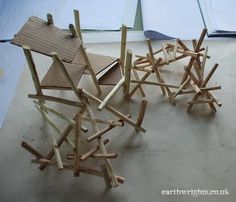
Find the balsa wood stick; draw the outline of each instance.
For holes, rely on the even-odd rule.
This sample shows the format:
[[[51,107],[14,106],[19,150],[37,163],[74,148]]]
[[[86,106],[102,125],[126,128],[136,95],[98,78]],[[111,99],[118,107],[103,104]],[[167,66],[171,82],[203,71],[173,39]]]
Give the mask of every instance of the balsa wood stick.
[[[132,69],[134,76],[134,77],[137,81],[141,81],[140,80],[139,76],[135,69]],[[145,94],[143,89],[142,86],[139,86],[140,94],[141,92],[142,97],[145,97]]]
[[[206,86],[206,85],[210,79],[217,68],[218,66],[217,62],[212,68],[205,79],[202,85],[202,87]]]
[[[124,124],[123,119],[121,122],[117,121],[109,120],[105,120],[96,118],[96,120],[95,118],[96,122],[102,124],[106,124],[114,126],[122,127]],[[82,116],[81,119],[85,121],[90,121],[89,117],[85,116]]]
[[[99,150],[99,146],[96,146],[92,148],[91,149],[81,156],[80,160],[83,161],[90,157],[90,156],[94,154]],[[105,139],[104,141],[103,139],[103,144],[106,145],[109,141],[109,139]]]
[[[207,56],[208,52],[208,46],[206,46],[202,60],[201,67],[202,65],[201,73],[202,71],[202,76],[203,76],[206,63]]]
[[[93,154],[92,156],[93,158],[104,159],[116,159],[118,155],[117,153],[109,153],[105,154],[102,153],[98,154]]]
[[[55,137],[51,132],[50,135],[51,133],[52,144],[56,158],[58,169],[61,170],[63,169],[63,165],[60,153],[58,147],[57,142]],[[49,125],[53,125],[53,124],[50,119],[50,118],[44,110],[40,109],[41,108],[36,105],[38,110],[40,110],[42,113],[44,117],[48,122],[49,123],[51,124]]]
[[[106,104],[105,109],[114,115],[120,118],[131,125],[136,128],[140,131],[145,132],[146,130],[140,126],[137,126],[135,122],[131,119],[126,116],[117,110],[112,107],[108,105],[107,106]],[[83,89],[84,90],[82,90],[85,95],[91,100],[92,100],[97,103],[100,104],[102,101],[93,95]]]
[[[75,28],[80,39],[83,40],[81,30],[80,22],[80,18],[79,11],[78,10],[74,10],[74,16],[75,24]]]
[[[60,147],[67,137],[68,137],[74,126],[73,124],[69,124],[62,133],[58,140],[57,141],[57,145],[59,149]],[[51,149],[48,154],[47,153],[46,159],[51,160],[54,155],[54,148],[51,148]],[[47,165],[40,165],[39,169],[42,170],[44,170],[46,166]],[[78,115],[74,115],[73,120],[76,120],[76,116]]]
[[[75,124],[75,121],[66,117],[64,114],[57,111],[48,106],[49,105],[43,104],[38,103],[40,102],[34,101],[33,100],[34,103],[40,106],[43,110],[48,111],[49,111],[54,114],[58,116],[62,119],[66,121],[71,124]]]
[[[156,64],[155,63],[155,60],[153,51],[150,39],[147,39],[147,43],[150,57],[152,65]]]
[[[147,101],[146,100],[142,100],[141,105],[140,103],[140,108],[137,120],[137,125],[140,126],[141,126],[142,123],[144,118],[146,108],[147,104]]]
[[[111,188],[113,186],[111,184],[109,175],[106,165],[102,164],[104,165],[101,165],[101,169],[103,174],[105,183],[107,187],[107,188]]]
[[[164,83],[149,81],[145,81],[135,80],[131,80],[131,83],[140,83],[150,85],[165,86],[172,88],[176,88],[179,89],[180,87],[181,86],[175,85]]]
[[[45,158],[42,154],[37,151],[36,149],[26,142],[24,141],[22,141],[21,146],[31,153],[33,155],[38,159]]]
[[[84,107],[84,104],[82,103],[69,100],[57,97],[52,96],[42,95],[28,94],[28,98],[35,99],[40,99],[38,100],[42,99],[45,100],[59,103],[68,105],[78,107]]]
[[[189,51],[188,47],[184,44],[182,40],[178,39],[177,38],[177,42],[185,51]]]
[[[79,176],[80,168],[80,153],[79,151],[80,147],[80,143],[81,127],[81,115],[82,114],[78,113],[76,119],[74,131],[75,135],[75,148],[74,153],[75,151],[74,169],[74,174],[75,176]]]
[[[125,97],[127,97],[129,93],[130,89],[130,79],[131,75],[132,61],[132,51],[128,50],[127,49],[126,58],[126,63],[124,69],[124,76],[125,80],[124,85],[124,93]]]
[[[114,128],[116,126],[109,125],[109,126],[99,131],[87,138],[87,141],[90,142],[98,138],[99,138],[107,132]]]
[[[182,82],[182,84],[178,89],[173,95],[175,98],[179,93],[180,95],[180,93],[190,81],[191,79],[189,76],[184,82],[183,84]]]
[[[101,110],[106,106],[109,101],[116,93],[125,82],[125,77],[122,77],[120,80],[110,92],[105,98],[102,102],[98,107],[99,110]]]
[[[126,25],[122,25],[121,32],[122,32],[121,37],[121,41],[120,56],[120,62],[122,71],[122,75],[124,75],[124,69],[125,57],[126,49],[127,33],[127,27]]]
[[[164,44],[162,44],[163,56],[164,54],[165,61],[168,66],[169,64],[169,59],[165,48]]]
[[[91,76],[97,90],[98,94],[101,94],[101,89],[99,85],[98,81],[96,77],[96,75],[92,67],[87,55],[84,47],[82,43],[79,50],[86,64],[86,67],[90,73]],[[75,29],[73,24],[71,24],[69,25],[69,29],[71,32],[73,37],[78,37],[78,35]],[[51,54],[56,54],[54,53],[53,53]],[[55,56],[54,57],[55,59]]]

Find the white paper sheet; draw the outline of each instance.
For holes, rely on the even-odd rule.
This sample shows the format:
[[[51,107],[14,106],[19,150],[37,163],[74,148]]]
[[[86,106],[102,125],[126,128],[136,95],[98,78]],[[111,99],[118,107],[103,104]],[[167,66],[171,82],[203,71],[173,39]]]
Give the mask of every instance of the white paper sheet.
[[[13,97],[15,93],[16,87],[22,72],[22,70],[24,66],[25,61],[23,52],[21,48],[5,43],[0,43],[0,129],[2,126]]]
[[[144,32],[146,37],[158,39],[179,38],[183,39],[187,39],[198,38],[204,26],[200,11],[196,0],[143,0],[141,1],[143,20]]]
[[[212,10],[213,8],[213,14],[215,18],[216,25],[216,29],[222,31],[236,31],[236,1],[234,0],[211,0]]]
[[[57,13],[55,16],[55,24],[61,26],[59,27],[67,28],[69,24],[74,22],[73,10],[76,9],[80,11],[80,16],[81,28],[84,29],[107,30],[118,30],[122,23],[123,15],[123,11],[125,7],[125,0],[119,0],[121,1],[113,0],[85,0],[87,1],[80,0],[76,1],[72,0],[67,0],[64,5],[62,9],[61,13]]]

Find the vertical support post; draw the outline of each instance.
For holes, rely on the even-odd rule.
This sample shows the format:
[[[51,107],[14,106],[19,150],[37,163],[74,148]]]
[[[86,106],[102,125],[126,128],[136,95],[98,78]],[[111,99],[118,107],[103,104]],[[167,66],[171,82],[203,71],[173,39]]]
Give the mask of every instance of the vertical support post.
[[[125,97],[128,97],[130,88],[130,77],[131,73],[132,59],[132,52],[131,50],[127,50],[126,57],[126,63],[124,69],[125,72],[124,77],[125,75],[124,91]]]
[[[35,63],[34,63],[32,55],[29,47],[27,46],[23,46],[24,53],[26,57],[27,62],[30,70],[31,75],[36,91],[37,95],[42,96],[43,96],[43,95],[39,79],[36,69]],[[41,103],[44,103],[44,100],[43,99],[39,99],[40,104]]]
[[[48,13],[47,16],[47,24],[50,25],[54,25],[53,17],[52,14]]]
[[[120,61],[122,72],[123,76],[124,74],[124,69],[125,57],[126,49],[127,33],[127,27],[126,25],[122,25],[121,34],[121,42],[120,57]]]
[[[76,116],[76,122],[74,128],[75,126],[74,130],[75,134],[75,153],[74,170],[74,176],[79,176],[80,168],[80,153],[79,151],[80,147],[80,143],[81,127],[81,115],[79,112]]]
[[[101,169],[103,174],[105,183],[107,188],[111,188],[112,187],[109,176],[106,166],[107,165],[102,164],[104,165],[101,165]]]
[[[74,16],[75,24],[75,28],[77,32],[80,39],[83,40],[82,35],[80,23],[80,18],[79,11],[78,10],[74,10]]]
[[[89,71],[93,81],[98,92],[98,94],[101,94],[101,89],[99,85],[98,81],[96,77],[96,75],[92,68],[91,64],[89,60],[85,50],[83,44],[81,44],[80,49],[82,56],[86,64],[86,67]],[[78,37],[78,34],[75,29],[73,24],[70,24],[69,26],[69,30],[70,30],[73,37]]]

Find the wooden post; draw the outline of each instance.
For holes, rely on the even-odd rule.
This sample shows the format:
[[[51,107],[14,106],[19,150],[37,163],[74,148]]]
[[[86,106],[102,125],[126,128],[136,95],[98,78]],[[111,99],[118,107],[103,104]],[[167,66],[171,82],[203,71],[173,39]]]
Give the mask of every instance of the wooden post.
[[[125,75],[124,91],[125,97],[127,97],[129,93],[130,85],[131,67],[132,69],[131,65],[132,67],[132,52],[131,50],[127,50],[126,57],[125,72],[124,77]]]
[[[75,129],[74,127],[75,137],[75,152],[74,169],[74,176],[79,176],[80,168],[80,153],[79,151],[80,147],[80,143],[81,127],[81,115],[82,114],[78,113],[76,118]]]
[[[148,37],[147,42],[148,48],[151,61],[152,65],[156,64],[155,63],[155,60],[153,51],[150,39]]]
[[[125,77],[122,76],[122,78],[120,80],[110,92],[105,98],[102,102],[98,107],[99,110],[101,110],[106,106],[108,102],[116,93],[124,83],[125,81]]]
[[[103,164],[101,167],[102,172],[104,177],[105,185],[106,183],[107,188],[111,188],[112,187],[108,172],[106,165]]]
[[[80,24],[80,18],[79,11],[78,10],[74,10],[74,16],[75,24],[75,28],[77,32],[80,39],[83,40],[82,35]]]
[[[21,146],[31,153],[33,155],[38,159],[45,158],[45,157],[34,148],[26,142],[24,140],[21,144]]]
[[[50,25],[54,25],[53,17],[52,14],[48,13],[47,16],[47,24]]]
[[[124,75],[124,67],[125,57],[126,49],[127,33],[127,26],[123,24],[122,26],[121,33],[121,42],[120,57],[120,62],[122,71],[122,75]]]
[[[41,96],[43,95],[42,90],[40,84],[39,78],[37,73],[35,63],[34,63],[30,49],[28,46],[23,46],[23,48],[26,58],[30,71],[33,81],[36,91],[37,95]],[[39,101],[44,103],[44,100],[43,99],[39,99]]]
[[[147,102],[146,100],[142,100],[141,105],[140,103],[139,115],[138,113],[137,123],[135,123],[139,126],[141,126],[142,123],[144,118],[146,108]]]

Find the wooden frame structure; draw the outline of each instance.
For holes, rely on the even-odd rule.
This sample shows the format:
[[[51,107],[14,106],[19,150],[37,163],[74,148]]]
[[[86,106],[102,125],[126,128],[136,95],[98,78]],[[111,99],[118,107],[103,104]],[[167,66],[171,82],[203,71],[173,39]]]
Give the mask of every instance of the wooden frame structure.
[[[170,101],[173,105],[177,104],[175,99],[177,95],[191,93],[195,92],[199,95],[194,96],[193,100],[188,103],[189,105],[187,112],[191,109],[193,104],[206,103],[210,103],[212,111],[216,111],[215,107],[211,106],[215,103],[219,106],[222,106],[218,99],[213,96],[209,91],[214,90],[220,89],[220,86],[206,87],[207,82],[208,82],[215,70],[218,65],[216,64],[207,76],[205,82],[203,79],[205,72],[205,67],[206,59],[211,58],[208,55],[208,48],[201,48],[202,44],[207,31],[208,30],[204,29],[203,30],[198,41],[196,40],[192,40],[193,48],[192,50],[186,46],[182,40],[178,39],[173,43],[168,42],[162,45],[161,49],[154,52],[151,44],[151,40],[147,39],[148,53],[144,56],[135,56],[138,58],[134,62],[132,67],[133,71],[143,72],[144,76],[140,79],[132,79],[127,80],[127,83],[134,83],[137,85],[128,93],[128,97],[132,97],[138,88],[144,85],[154,85],[159,86],[161,90],[163,95],[168,95]],[[176,85],[174,84],[170,84],[164,80],[160,72],[160,68],[164,66],[186,57],[190,57],[189,63],[186,69],[180,84]],[[201,93],[199,93],[199,87],[204,93],[201,94],[207,95],[207,99],[203,100],[195,101],[199,97]],[[147,81],[147,78],[154,72],[158,81]],[[194,88],[183,92],[183,89],[189,84]],[[192,72],[192,66],[194,66],[195,73],[197,76],[196,78]],[[131,70],[127,69],[129,75],[131,74]],[[162,56],[157,57],[157,54],[162,54]],[[175,89],[174,91],[169,90],[171,89]]]

